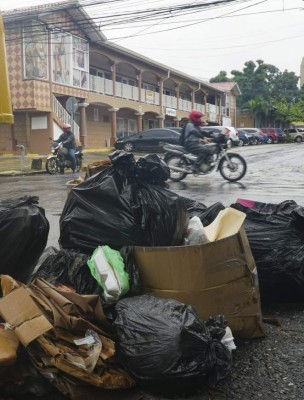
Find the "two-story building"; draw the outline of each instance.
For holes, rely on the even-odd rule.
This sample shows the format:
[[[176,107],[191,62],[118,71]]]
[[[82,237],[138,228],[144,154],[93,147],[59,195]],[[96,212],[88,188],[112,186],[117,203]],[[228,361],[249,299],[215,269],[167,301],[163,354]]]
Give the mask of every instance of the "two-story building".
[[[44,5],[10,11],[3,13],[5,28],[7,59],[11,94],[15,123],[13,127],[0,125],[0,152],[14,150],[16,144],[23,144],[29,152],[47,153],[50,143],[49,138],[57,138],[61,132],[62,122],[71,122],[76,138],[88,148],[100,148],[112,145],[117,137],[139,132],[145,129],[156,127],[178,126],[186,121],[189,113],[193,108],[204,112],[206,120],[216,124],[235,125],[235,96],[240,94],[237,84],[224,88],[217,84],[211,84],[190,76],[111,42],[107,39],[77,0],[67,2]]]

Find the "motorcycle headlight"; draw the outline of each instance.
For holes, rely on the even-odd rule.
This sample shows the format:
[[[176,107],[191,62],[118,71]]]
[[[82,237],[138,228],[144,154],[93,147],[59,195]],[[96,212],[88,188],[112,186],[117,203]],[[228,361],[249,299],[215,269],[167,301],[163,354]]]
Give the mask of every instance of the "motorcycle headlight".
[[[55,154],[55,149],[53,149],[55,148],[51,149],[52,154]]]

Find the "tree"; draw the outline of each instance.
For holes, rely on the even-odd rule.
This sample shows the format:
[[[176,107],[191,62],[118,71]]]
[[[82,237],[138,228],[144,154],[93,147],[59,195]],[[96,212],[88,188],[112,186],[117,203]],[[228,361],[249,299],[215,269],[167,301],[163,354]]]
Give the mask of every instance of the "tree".
[[[301,97],[301,92],[298,87],[299,77],[293,72],[289,72],[286,70],[282,73],[280,72],[273,81],[273,85],[270,91],[271,97],[275,98],[282,101],[285,99],[290,102],[293,102],[297,100]]]
[[[263,60],[256,60],[256,62],[251,60],[244,63],[243,71],[231,70],[232,79],[228,79],[226,71],[222,71],[215,77],[210,80],[212,82],[228,81],[226,80],[237,82],[242,94],[237,97],[237,106],[242,109],[248,108],[255,120],[255,126],[266,126],[275,124],[284,126],[294,120],[303,120],[303,116],[304,108],[303,104],[304,100],[304,89],[298,87],[299,77],[293,72],[286,71],[282,72],[276,67],[270,64],[265,64]]]
[[[220,71],[218,75],[213,78],[210,79],[211,84],[212,83],[221,82],[228,82],[232,80],[227,77],[227,72],[225,71]]]
[[[249,100],[248,103],[248,107],[251,115],[254,119],[254,126],[260,127],[261,126],[265,126],[265,122],[267,115],[268,117],[269,110],[268,101],[264,100],[262,97],[258,97],[255,99]]]

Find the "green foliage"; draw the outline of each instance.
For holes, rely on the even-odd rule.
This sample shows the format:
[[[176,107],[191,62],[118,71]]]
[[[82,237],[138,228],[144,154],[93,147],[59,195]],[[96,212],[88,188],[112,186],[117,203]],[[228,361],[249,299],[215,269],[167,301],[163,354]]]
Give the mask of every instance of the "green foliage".
[[[221,82],[228,82],[232,80],[227,77],[227,72],[225,71],[220,71],[218,75],[213,78],[210,79],[211,84],[212,83]]]
[[[270,64],[265,64],[263,60],[256,60],[256,62],[251,60],[244,63],[243,71],[233,70],[231,72],[232,78],[228,79],[226,71],[222,71],[215,77],[210,80],[210,82],[223,82],[232,81],[237,82],[242,94],[237,97],[237,106],[241,108],[248,108],[255,120],[255,126],[286,126],[291,122],[297,120],[304,120],[304,89],[298,87],[299,77],[293,72],[286,71],[282,72],[276,67]]]

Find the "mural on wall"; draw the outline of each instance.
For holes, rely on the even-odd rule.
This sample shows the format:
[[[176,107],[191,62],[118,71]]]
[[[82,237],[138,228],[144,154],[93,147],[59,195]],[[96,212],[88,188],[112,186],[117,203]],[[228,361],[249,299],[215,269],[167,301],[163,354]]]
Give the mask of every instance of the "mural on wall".
[[[54,82],[71,85],[70,65],[71,51],[71,35],[64,33],[55,32],[52,36],[52,66],[53,76],[52,78]]]
[[[53,34],[52,47],[52,51],[53,81],[59,83],[70,85],[86,89],[88,88],[89,57],[89,47],[88,42],[75,36],[65,33],[58,32]]]
[[[23,28],[23,61],[24,69],[23,74],[25,79],[48,79],[48,35],[44,25],[39,23],[36,21],[31,21],[26,24]]]

